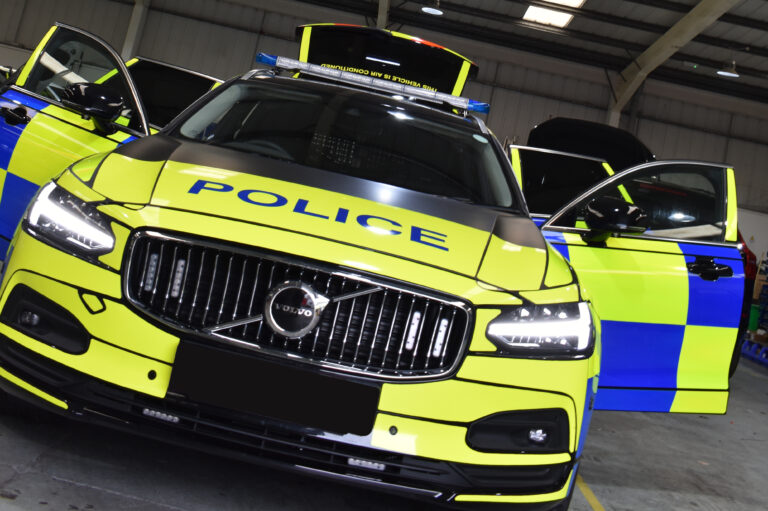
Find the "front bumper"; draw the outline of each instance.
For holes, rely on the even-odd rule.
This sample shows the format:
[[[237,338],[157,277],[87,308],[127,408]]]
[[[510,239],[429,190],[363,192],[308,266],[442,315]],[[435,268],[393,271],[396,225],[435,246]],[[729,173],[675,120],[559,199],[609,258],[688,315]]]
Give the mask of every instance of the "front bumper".
[[[568,495],[574,479],[574,463],[583,397],[547,387],[549,379],[568,386],[562,369],[569,368],[572,380],[584,386],[589,361],[556,362],[468,357],[455,379],[415,384],[383,384],[373,430],[368,436],[334,434],[196,402],[168,392],[179,338],[138,316],[121,298],[120,274],[59,252],[22,232],[16,239],[13,258],[9,261],[0,299],[0,309],[4,309],[14,288],[22,284],[58,303],[82,324],[91,338],[84,353],[64,353],[5,323],[0,323],[0,387],[71,417],[235,457],[253,460],[320,476],[459,507],[481,504],[514,504],[530,509],[550,510]],[[566,411],[570,422],[570,452],[544,453],[500,453],[475,451],[466,444],[467,426],[473,421],[502,411],[557,407]]]
[[[23,399],[69,417],[227,456],[272,465],[438,503],[457,504],[456,497],[467,492],[496,492],[500,489],[525,495],[532,492],[555,493],[568,483],[573,463],[526,467],[487,466],[456,463],[399,454],[341,442],[298,427],[191,402],[171,396],[162,400],[104,383],[35,354],[2,336],[0,340],[0,368],[16,378],[16,383],[0,377],[0,388]],[[46,400],[45,396],[54,397],[57,401]],[[56,403],[66,403],[65,409]]]

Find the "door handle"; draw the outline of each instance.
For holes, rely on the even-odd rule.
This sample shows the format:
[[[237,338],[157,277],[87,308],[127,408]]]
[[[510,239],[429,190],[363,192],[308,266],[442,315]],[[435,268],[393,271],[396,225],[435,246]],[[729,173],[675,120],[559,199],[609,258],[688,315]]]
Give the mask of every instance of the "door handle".
[[[5,107],[0,108],[0,114],[6,121],[10,125],[26,124],[31,120],[27,113],[26,109],[20,106],[12,109]]]
[[[695,261],[687,263],[688,272],[694,274],[699,275],[703,280],[714,281],[721,277],[733,277],[733,269],[727,265],[714,262],[714,257],[709,257],[697,256]]]

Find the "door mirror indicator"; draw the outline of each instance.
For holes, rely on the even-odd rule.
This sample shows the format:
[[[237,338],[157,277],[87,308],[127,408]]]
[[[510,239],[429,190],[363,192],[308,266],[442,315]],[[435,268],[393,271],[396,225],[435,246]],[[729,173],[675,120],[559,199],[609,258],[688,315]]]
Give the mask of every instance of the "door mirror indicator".
[[[609,237],[611,233],[618,233],[641,234],[648,228],[648,218],[645,212],[639,207],[618,198],[607,196],[600,196],[592,200],[586,205],[584,213],[585,222],[590,231],[582,236],[586,241],[593,242],[603,241]]]
[[[92,118],[98,130],[107,134],[115,133],[116,129],[110,124],[122,113],[124,102],[122,96],[109,87],[99,84],[82,82],[68,85],[62,95],[62,102],[65,107],[82,115],[84,119]]]

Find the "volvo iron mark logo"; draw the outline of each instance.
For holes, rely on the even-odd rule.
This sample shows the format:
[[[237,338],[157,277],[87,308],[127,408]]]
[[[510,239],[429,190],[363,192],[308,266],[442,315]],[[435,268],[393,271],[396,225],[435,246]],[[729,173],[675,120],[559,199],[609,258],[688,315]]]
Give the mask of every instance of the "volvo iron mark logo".
[[[299,281],[287,281],[272,289],[266,297],[264,315],[267,324],[277,333],[289,338],[300,338],[312,330],[318,323],[322,312],[329,302],[328,298],[319,294],[310,286]]]

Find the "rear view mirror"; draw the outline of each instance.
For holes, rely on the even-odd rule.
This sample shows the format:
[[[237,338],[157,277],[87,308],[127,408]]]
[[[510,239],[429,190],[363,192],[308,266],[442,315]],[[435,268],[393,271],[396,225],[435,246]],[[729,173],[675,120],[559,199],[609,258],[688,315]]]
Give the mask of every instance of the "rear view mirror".
[[[112,89],[103,85],[91,83],[75,83],[67,86],[62,96],[62,103],[68,108],[80,114],[85,118],[92,118],[98,130],[108,134],[116,130],[111,124],[122,112],[124,103],[123,97]]]
[[[609,237],[611,233],[622,233],[639,234],[645,232],[648,227],[648,217],[640,207],[615,197],[601,196],[590,201],[586,206],[584,214],[586,224],[591,232],[583,236],[586,241],[597,242],[603,241]]]

